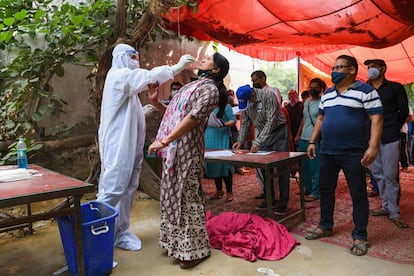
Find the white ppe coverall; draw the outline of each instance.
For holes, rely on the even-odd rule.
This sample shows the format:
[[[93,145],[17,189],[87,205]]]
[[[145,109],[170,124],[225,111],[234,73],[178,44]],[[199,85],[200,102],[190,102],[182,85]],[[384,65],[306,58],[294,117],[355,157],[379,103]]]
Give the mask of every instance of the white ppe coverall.
[[[135,192],[139,185],[139,177],[142,165],[146,129],[144,112],[138,94],[148,89],[148,84],[161,84],[173,78],[174,71],[168,66],[161,66],[148,70],[139,68],[139,62],[131,57],[138,52],[130,46],[125,44],[118,44],[113,51],[112,65],[106,77],[103,94],[99,131],[98,135],[101,161],[101,173],[98,188],[97,200],[115,207],[119,213],[115,223],[115,246],[128,250],[141,250],[141,241],[129,229],[130,213]]]

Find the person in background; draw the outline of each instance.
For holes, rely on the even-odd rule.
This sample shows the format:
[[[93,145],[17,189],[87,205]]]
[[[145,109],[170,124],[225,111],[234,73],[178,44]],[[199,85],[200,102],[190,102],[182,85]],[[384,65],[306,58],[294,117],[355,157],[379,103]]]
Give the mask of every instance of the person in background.
[[[170,84],[170,94],[168,98],[169,99],[162,100],[163,103],[167,105],[168,105],[171,100],[183,85],[179,82],[177,81],[175,81]]]
[[[304,103],[310,96],[310,92],[307,90],[303,91],[301,94],[302,102]]]
[[[272,87],[268,85],[266,81],[267,77],[265,73],[263,71],[259,70],[256,70],[258,71],[255,71],[251,74],[251,78],[253,86],[253,88],[257,88],[266,90],[266,91],[274,93],[274,94],[277,98],[278,103],[281,104],[282,102],[282,97],[280,91],[277,87]]]
[[[290,122],[290,126],[291,136],[294,140],[296,136],[303,117],[303,106],[304,108],[303,102],[300,102],[299,99],[297,92],[293,89],[290,89],[288,92],[289,103],[286,107],[287,110],[289,114]],[[297,143],[294,143],[294,147],[292,151],[296,151],[296,149]]]
[[[185,269],[194,267],[210,256],[210,247],[208,235],[206,228],[206,214],[201,183],[204,164],[204,132],[207,121],[214,108],[219,104],[220,94],[226,95],[227,90],[223,81],[229,70],[229,61],[223,56],[217,52],[210,56],[205,56],[197,65],[199,79],[184,85],[167,106],[158,100],[158,94],[156,90],[150,94],[149,98],[151,102],[160,112],[164,114],[155,141],[149,146],[148,151],[150,155],[154,152],[160,153],[163,161],[163,168],[160,186],[160,236],[159,243],[162,248],[167,250],[168,256],[179,261],[180,268]]]
[[[320,221],[318,227],[309,231],[305,236],[308,241],[332,235],[334,223],[335,194],[340,170],[344,173],[352,199],[354,228],[351,233],[353,241],[350,250],[351,254],[359,256],[366,255],[368,248],[368,237],[367,230],[369,209],[366,180],[366,168],[370,166],[377,156],[382,130],[383,119],[382,114],[382,105],[377,91],[371,86],[356,80],[358,69],[358,64],[355,58],[347,55],[342,55],[337,57],[331,76],[334,86],[326,90],[321,97],[318,117],[308,144],[307,154],[310,159],[315,158],[316,142],[320,134],[322,135],[319,158],[320,158]]]
[[[228,100],[228,104],[232,107],[237,106],[236,100],[235,98],[235,94],[233,90],[229,89],[227,91]]]
[[[386,63],[381,59],[371,59],[364,62],[368,69],[368,82],[377,90],[383,105],[384,123],[378,155],[371,167],[371,171],[378,185],[379,190],[382,202],[381,208],[371,211],[371,216],[388,216],[391,221],[399,228],[405,228],[409,226],[404,222],[400,216],[399,200],[400,194],[399,171],[400,137],[400,130],[406,120],[409,113],[408,100],[404,87],[399,83],[390,81],[385,78],[386,68]]]
[[[304,102],[303,117],[295,138],[295,144],[298,144],[298,151],[306,152],[307,150],[310,138],[317,119],[321,94],[326,90],[326,85],[324,81],[318,78],[313,78],[309,83],[310,98]],[[307,158],[302,161],[303,177],[303,181],[305,189],[305,201],[308,202],[318,200],[320,196],[319,187],[319,158],[320,138],[315,143],[315,157],[312,159]]]
[[[405,122],[400,130],[400,158],[401,170],[404,172],[408,172],[408,167],[410,162],[409,153],[409,147],[408,140],[409,142],[408,135],[409,130],[408,127],[409,123],[411,122],[413,117],[413,113],[410,107],[409,108],[409,114],[407,117],[406,122]]]
[[[100,122],[98,134],[101,165],[101,173],[98,188],[97,201],[111,205],[120,213],[115,222],[115,246],[127,250],[141,250],[141,240],[129,230],[130,212],[135,193],[139,185],[139,177],[142,166],[146,127],[143,109],[138,94],[149,89],[149,86],[156,83],[161,84],[171,79],[183,70],[186,64],[193,61],[192,57],[188,55],[182,56],[178,64],[171,66],[161,66],[148,70],[139,67],[139,56],[137,51],[128,44],[118,43],[114,48],[112,54],[112,65],[106,76],[103,94]]]
[[[266,88],[252,88],[248,85],[238,87],[236,94],[239,104],[239,108],[242,112],[242,118],[239,137],[237,142],[233,144],[232,149],[238,150],[247,136],[250,130],[250,126],[253,124],[255,132],[255,137],[249,152],[258,152],[259,150],[268,151],[288,151],[288,131],[286,123],[286,119],[281,110],[280,105],[274,93],[269,93]],[[289,197],[289,190],[290,184],[288,175],[283,175],[278,177],[279,181],[279,198],[278,207],[274,214],[280,216],[286,215]],[[260,184],[265,194],[264,175],[265,173],[263,169],[257,169],[256,174]],[[273,181],[272,177],[271,193],[273,205],[275,206],[275,195]],[[266,210],[266,202],[264,202],[256,207],[257,210]],[[288,169],[282,167],[280,170]]]
[[[215,108],[213,112],[210,116],[216,117],[216,121],[218,120],[219,123],[208,123],[204,134],[205,140],[205,145],[206,149],[231,149],[231,137],[230,128],[234,126],[236,122],[236,119],[233,113],[232,107],[228,104],[222,104],[221,101],[227,101],[227,95],[220,95],[219,103],[219,107]],[[214,179],[216,189],[216,193],[209,199],[221,199],[224,195],[223,186],[222,182],[224,181],[226,188],[226,197],[225,201],[229,202],[233,201],[233,175],[235,170],[233,166],[220,164],[204,164],[204,173],[205,177]]]
[[[241,117],[239,113],[235,114],[234,115],[236,120],[234,124],[230,126],[230,148],[237,140],[239,135],[238,122],[240,121]],[[228,100],[228,104],[232,107],[238,106],[234,91],[235,90],[228,89],[227,92]],[[249,172],[249,168],[243,167],[234,166],[235,172],[238,174],[243,175],[248,172]]]

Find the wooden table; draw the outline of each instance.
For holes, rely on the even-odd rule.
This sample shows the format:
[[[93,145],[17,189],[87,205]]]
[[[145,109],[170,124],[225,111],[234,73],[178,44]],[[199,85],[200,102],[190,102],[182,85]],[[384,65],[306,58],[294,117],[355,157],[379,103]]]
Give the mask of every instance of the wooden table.
[[[300,209],[279,220],[280,223],[300,214],[303,222],[305,219],[304,188],[302,178],[302,170],[301,161],[306,157],[306,153],[302,152],[273,152],[265,155],[243,154],[235,154],[231,156],[205,156],[205,163],[215,163],[239,166],[239,167],[243,166],[264,169],[265,171],[265,200],[267,208],[267,215],[270,217],[274,217],[273,210],[272,211],[271,179],[274,177],[290,173],[295,171],[299,172],[300,207]],[[289,166],[293,163],[297,165],[293,168]],[[206,152],[215,153],[211,149]]]
[[[75,235],[77,256],[77,260],[79,275],[84,275],[84,270],[81,223],[81,214],[80,201],[84,193],[94,192],[94,186],[84,182],[46,169],[36,165],[30,165],[28,169],[33,169],[39,172],[40,176],[34,176],[30,179],[3,183],[0,183],[0,208],[3,208],[20,205],[27,205],[27,215],[21,217],[2,220],[0,220],[0,229],[8,228],[21,225],[28,224],[30,229],[32,223],[36,221],[59,217],[73,213],[75,217]],[[70,203],[58,210],[50,210],[32,214],[30,206],[31,203],[55,199],[66,198],[69,203],[69,198],[73,198],[73,207]],[[0,170],[9,169],[15,169],[15,166],[1,166]]]

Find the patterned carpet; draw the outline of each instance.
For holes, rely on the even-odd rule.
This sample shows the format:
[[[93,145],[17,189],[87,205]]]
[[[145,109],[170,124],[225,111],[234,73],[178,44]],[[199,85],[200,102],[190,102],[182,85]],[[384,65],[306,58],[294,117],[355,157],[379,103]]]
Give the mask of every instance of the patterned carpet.
[[[414,176],[414,167],[410,167],[408,173],[401,172],[401,185],[402,189],[400,205],[401,211],[401,216],[410,227],[406,229],[399,229],[386,217],[369,217],[368,234],[370,246],[368,251],[368,255],[399,263],[414,264],[414,256],[413,252],[414,244],[414,210]],[[211,211],[216,215],[222,212],[227,211],[254,213],[265,216],[264,211],[255,211],[254,207],[263,201],[254,198],[260,191],[259,185],[256,179],[254,169],[250,169],[250,172],[243,175],[235,174],[233,180],[234,201],[226,203],[224,199],[214,200],[209,199],[214,193],[216,189],[212,180],[208,179],[203,179],[203,190],[205,194],[207,209]],[[347,186],[343,175],[341,173],[336,193],[336,204],[334,218],[335,223],[333,236],[320,239],[322,241],[342,246],[349,249],[352,241],[351,232],[353,227],[352,216],[352,204]],[[295,219],[291,220],[284,225],[292,232],[303,236],[308,230],[318,225],[320,212],[319,207],[319,201],[306,203],[306,221],[302,223],[299,219]],[[299,208],[299,203],[298,186],[295,179],[291,177],[291,198],[289,202],[288,212],[293,212]],[[370,209],[375,209],[381,206],[380,197],[369,198]]]

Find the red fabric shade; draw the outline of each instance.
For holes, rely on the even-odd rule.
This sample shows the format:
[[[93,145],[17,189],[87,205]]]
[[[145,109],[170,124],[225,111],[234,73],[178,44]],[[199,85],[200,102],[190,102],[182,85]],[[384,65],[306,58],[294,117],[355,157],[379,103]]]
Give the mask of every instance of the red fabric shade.
[[[345,53],[355,56],[362,65],[364,60],[370,58],[381,58],[387,61],[388,71],[387,76],[391,79],[405,83],[414,81],[414,49],[413,36],[414,24],[410,19],[414,10],[414,1],[378,0],[303,0],[299,1],[285,0],[200,0],[198,4],[198,11],[184,7],[170,9],[164,16],[165,27],[183,35],[189,35],[201,40],[217,41],[241,53],[264,60],[279,61],[288,60],[298,56],[308,61],[322,70],[329,73],[336,57],[341,53]],[[361,66],[360,78],[366,75],[365,66]]]

